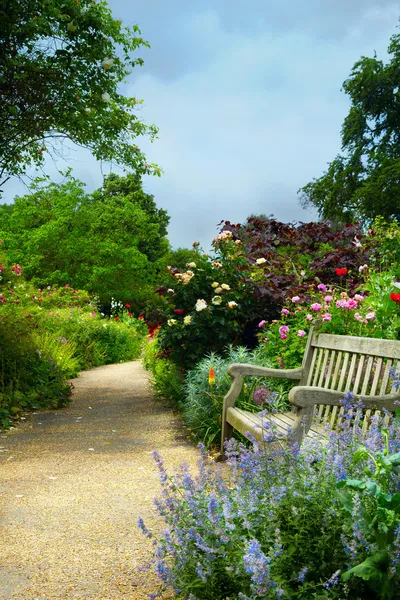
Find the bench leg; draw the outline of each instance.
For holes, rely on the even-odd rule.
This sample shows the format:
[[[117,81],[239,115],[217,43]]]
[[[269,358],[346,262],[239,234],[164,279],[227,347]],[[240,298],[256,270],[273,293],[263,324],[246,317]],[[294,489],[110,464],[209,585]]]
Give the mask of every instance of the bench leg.
[[[220,453],[217,457],[215,461],[220,462],[227,460],[227,458],[225,454],[224,447],[225,441],[229,440],[232,438],[233,434],[233,427],[226,421],[225,420],[222,426],[221,444]]]

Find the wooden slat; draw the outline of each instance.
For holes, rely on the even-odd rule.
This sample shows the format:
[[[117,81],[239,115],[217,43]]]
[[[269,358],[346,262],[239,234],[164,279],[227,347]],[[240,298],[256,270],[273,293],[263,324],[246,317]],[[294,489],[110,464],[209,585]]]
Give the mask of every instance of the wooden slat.
[[[366,368],[364,374],[363,383],[362,381],[361,395],[367,395],[367,391],[369,386],[370,377],[374,360],[374,356],[369,356],[368,359]]]
[[[312,385],[315,386],[317,385],[318,377],[319,379],[320,370],[323,354],[324,350],[320,349],[314,374],[312,382]]]
[[[379,395],[383,395],[386,393],[389,381],[390,374],[390,370],[392,366],[392,361],[390,358],[386,363],[384,372],[380,388]]]
[[[365,357],[364,355],[361,355],[359,361],[356,374],[354,385],[352,389],[352,390],[356,395],[358,392],[360,383],[363,370],[364,367]]]
[[[345,378],[347,373],[347,367],[349,360],[350,356],[348,352],[344,353],[344,358],[341,370],[341,372],[338,386],[337,391],[343,391],[343,387]]]
[[[399,371],[400,364],[399,361],[396,361],[396,363],[393,363],[393,367],[395,371],[395,372]],[[391,386],[391,392],[389,393],[393,393],[396,392],[396,389],[394,385]]]
[[[345,391],[351,390],[352,392],[352,381],[355,371],[356,366],[357,356],[356,354],[352,354],[349,370],[347,375],[346,384],[346,389]]]
[[[339,371],[342,360],[342,356],[343,356],[342,352],[340,351],[337,356],[336,364],[332,381],[331,389],[336,390],[336,386],[337,384]]]
[[[312,345],[313,347],[329,349],[376,356],[395,359],[400,359],[400,344],[395,340],[386,340],[371,338],[334,335],[333,334],[313,334]]]
[[[319,350],[317,348],[313,348],[315,349],[312,349],[313,354],[312,355],[312,359],[310,369],[308,374],[307,377],[306,385],[310,385],[312,380],[315,364]]]

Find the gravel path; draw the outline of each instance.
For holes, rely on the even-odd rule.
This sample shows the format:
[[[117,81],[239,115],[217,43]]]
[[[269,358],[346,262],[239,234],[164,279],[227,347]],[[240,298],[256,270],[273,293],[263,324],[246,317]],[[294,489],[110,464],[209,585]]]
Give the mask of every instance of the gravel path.
[[[170,470],[184,462],[194,465],[198,456],[197,451],[187,438],[179,420],[166,405],[154,400],[146,372],[138,361],[101,367],[85,372],[74,382],[75,390],[72,404],[56,412],[38,413],[14,430],[0,435],[0,599],[41,600],[49,599],[108,600],[143,599],[158,587],[152,575],[138,572],[136,567],[148,560],[151,550],[148,540],[137,530],[136,521],[141,514],[148,525],[157,529],[161,524],[153,508],[152,500],[159,493],[159,484],[151,453],[155,446],[163,456]]]

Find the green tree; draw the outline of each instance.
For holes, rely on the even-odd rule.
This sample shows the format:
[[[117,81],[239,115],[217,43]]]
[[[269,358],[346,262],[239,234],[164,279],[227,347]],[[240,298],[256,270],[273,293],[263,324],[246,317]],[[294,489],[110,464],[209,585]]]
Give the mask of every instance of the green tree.
[[[132,177],[128,176],[130,193],[125,196],[107,194],[108,185],[116,185],[116,176],[105,182],[104,187],[90,195],[85,193],[82,183],[69,176],[62,184],[51,183],[46,185],[39,181],[32,185],[31,194],[16,198],[7,230],[0,233],[4,237],[7,255],[10,261],[18,263],[23,267],[25,277],[40,287],[50,284],[69,285],[97,295],[103,304],[109,304],[112,298],[135,304],[138,310],[142,308],[147,293],[153,293],[156,269],[155,264],[170,248],[165,234],[168,217],[165,211],[157,211],[153,197],[142,192],[138,178],[134,187]]]
[[[98,160],[110,160],[140,172],[160,174],[157,166],[147,164],[144,155],[132,141],[138,136],[147,135],[153,140],[157,133],[157,127],[145,125],[135,114],[135,110],[142,101],[135,98],[128,98],[119,92],[119,86],[134,67],[143,64],[142,58],[133,56],[139,48],[150,46],[141,38],[138,26],[126,28],[113,17],[105,1],[88,0],[0,0],[0,187],[10,176],[23,174],[29,164],[42,164],[46,152],[55,155],[61,152],[65,140],[70,139],[78,145],[89,149]]]
[[[355,64],[349,77],[343,84],[344,91],[350,97],[351,107],[342,127],[342,154],[338,155],[329,165],[327,170],[320,178],[315,179],[299,190],[303,206],[314,205],[321,217],[338,220],[347,220],[360,219],[372,221],[378,214],[388,219],[400,218],[400,36],[397,34],[392,36],[388,50],[390,57],[387,63],[375,58],[363,57]]]

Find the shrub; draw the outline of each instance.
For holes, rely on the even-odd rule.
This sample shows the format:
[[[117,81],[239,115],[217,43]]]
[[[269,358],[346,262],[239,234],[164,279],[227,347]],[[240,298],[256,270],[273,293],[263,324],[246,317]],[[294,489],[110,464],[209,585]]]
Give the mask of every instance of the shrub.
[[[146,369],[150,370],[152,374],[152,378],[151,382],[158,397],[170,400],[175,406],[180,406],[183,398],[183,385],[184,377],[182,372],[177,365],[168,358],[163,356],[163,352],[160,348],[158,338],[154,337],[145,344],[143,354],[143,364]]]
[[[71,387],[66,380],[77,375],[79,371],[93,366],[135,359],[139,356],[147,328],[143,321],[127,315],[126,310],[116,320],[102,319],[86,293],[66,286],[62,288],[51,286],[41,289],[36,289],[22,281],[18,270],[10,270],[8,287],[3,286],[0,297],[0,426],[7,426],[12,418],[18,415],[22,410],[61,406],[67,402],[71,392]]]
[[[66,381],[65,365],[58,365],[55,359],[55,344],[49,348],[44,344],[38,344],[38,338],[28,324],[18,312],[10,312],[0,316],[0,427],[7,427],[13,417],[18,416],[21,410],[47,408],[45,407],[59,407],[67,403],[71,393],[71,388]],[[72,358],[70,349],[63,349],[63,362],[69,361],[70,369]]]
[[[327,284],[340,284],[341,278],[336,271],[339,266],[347,271],[346,284],[351,294],[363,279],[360,271],[369,261],[375,237],[371,234],[364,234],[358,224],[346,226],[338,232],[330,223],[313,223],[297,225],[286,225],[273,219],[250,218],[245,225],[233,225],[226,221],[222,232],[214,239],[212,256],[205,254],[197,248],[197,257],[186,265],[186,269],[169,267],[169,277],[157,291],[164,299],[164,307],[161,312],[162,328],[160,335],[160,344],[162,348],[171,352],[171,359],[185,369],[190,368],[200,359],[204,351],[222,352],[224,347],[229,344],[252,346],[256,343],[255,332],[257,323],[262,319],[269,321],[277,317],[288,296],[307,295],[310,287],[323,280]]]
[[[308,333],[311,326],[319,321],[320,332],[390,339],[400,339],[400,294],[398,300],[395,291],[399,291],[392,272],[377,273],[371,272],[360,288],[359,293],[351,296],[342,288],[335,286],[327,286],[321,283],[310,286],[306,292],[300,296],[291,296],[281,311],[280,318],[268,323],[264,320],[260,322],[259,332],[260,347],[259,351],[274,367],[293,368],[300,366],[304,352]]]
[[[231,385],[232,381],[226,370],[231,363],[248,363],[269,366],[268,360],[256,350],[252,352],[243,347],[234,348],[230,346],[222,357],[213,353],[205,357],[191,370],[187,372],[183,389],[183,400],[181,404],[184,421],[196,439],[208,446],[220,441],[223,400]],[[279,409],[284,407],[285,391],[280,382],[264,378],[252,377],[246,378],[241,394],[236,403],[238,407],[257,412],[257,406],[253,400],[254,391],[261,386],[265,386],[272,391],[279,391],[274,400],[274,407]],[[215,382],[209,377],[211,368],[214,372]]]
[[[394,420],[384,428],[384,418],[374,417],[367,438],[362,438],[357,418],[357,406],[352,405],[352,395],[347,393],[344,403],[344,420],[336,433],[330,432],[326,446],[317,441],[308,441],[300,449],[280,447],[272,427],[265,426],[265,444],[256,444],[249,449],[233,441],[228,443],[230,477],[223,476],[203,451],[197,478],[185,466],[177,475],[169,476],[159,455],[155,452],[163,493],[156,501],[156,507],[168,527],[155,542],[154,566],[162,584],[161,589],[174,589],[177,598],[189,600],[246,600],[286,598],[301,600],[312,598],[320,600],[387,600],[395,598],[400,580],[400,520],[399,501],[400,428]],[[140,518],[139,526],[147,537],[154,537]]]

